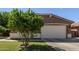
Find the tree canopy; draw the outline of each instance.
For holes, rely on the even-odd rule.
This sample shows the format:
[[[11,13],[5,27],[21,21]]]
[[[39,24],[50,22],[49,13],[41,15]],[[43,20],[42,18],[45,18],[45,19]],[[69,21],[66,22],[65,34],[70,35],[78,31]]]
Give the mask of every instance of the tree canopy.
[[[36,33],[36,31],[40,30],[43,25],[44,25],[43,18],[40,16],[36,14],[30,9],[27,9],[29,10],[25,12],[21,11],[23,10],[13,9],[10,13],[8,24],[8,26],[10,29],[18,31],[23,37],[27,38],[31,38],[31,34],[34,33]]]
[[[7,25],[9,14],[8,12],[0,12],[0,26],[7,27]]]

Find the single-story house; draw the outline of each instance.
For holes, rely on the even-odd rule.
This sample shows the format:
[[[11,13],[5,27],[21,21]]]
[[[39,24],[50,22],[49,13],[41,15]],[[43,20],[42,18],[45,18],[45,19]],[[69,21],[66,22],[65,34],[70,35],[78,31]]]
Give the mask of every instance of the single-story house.
[[[66,19],[62,17],[52,14],[48,14],[44,13],[46,14],[37,14],[43,17],[44,18],[43,22],[44,20],[44,25],[41,29],[41,33],[40,36],[38,35],[39,38],[68,38],[69,36],[70,33],[71,35],[71,24],[74,23],[74,22],[68,19]],[[21,37],[18,33],[10,33],[10,36],[11,38],[14,37],[12,38],[17,37],[15,38]]]

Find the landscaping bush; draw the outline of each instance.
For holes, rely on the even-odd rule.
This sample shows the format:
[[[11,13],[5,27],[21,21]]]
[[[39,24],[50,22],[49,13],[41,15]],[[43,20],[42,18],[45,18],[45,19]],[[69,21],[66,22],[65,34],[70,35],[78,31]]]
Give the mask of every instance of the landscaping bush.
[[[1,33],[5,32],[6,28],[2,26],[0,26],[0,33]]]
[[[0,26],[0,36],[9,36],[10,30],[9,30],[2,26]]]
[[[3,36],[9,36],[10,30],[6,29],[4,33],[3,31]]]

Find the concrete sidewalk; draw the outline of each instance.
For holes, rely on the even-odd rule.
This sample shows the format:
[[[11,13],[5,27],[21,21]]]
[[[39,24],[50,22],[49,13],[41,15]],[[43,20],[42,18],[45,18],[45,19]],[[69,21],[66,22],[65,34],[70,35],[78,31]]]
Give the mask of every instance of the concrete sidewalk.
[[[12,40],[0,39],[0,41],[15,41],[17,40]]]
[[[15,40],[10,40],[10,38],[8,37],[2,37],[4,38],[0,38],[0,41],[17,41]]]

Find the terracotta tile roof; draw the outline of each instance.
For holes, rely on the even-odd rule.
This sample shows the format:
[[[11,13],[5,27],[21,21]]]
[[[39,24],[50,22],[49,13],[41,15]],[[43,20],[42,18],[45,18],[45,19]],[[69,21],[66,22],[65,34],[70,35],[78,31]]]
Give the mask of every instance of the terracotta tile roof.
[[[79,23],[73,23],[72,25],[71,23],[71,28],[79,28]]]
[[[79,23],[73,23],[72,26],[79,26]]]

